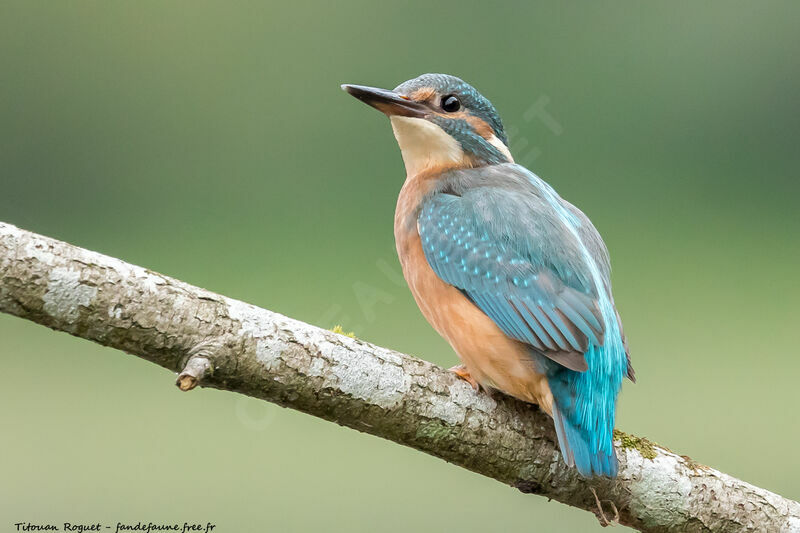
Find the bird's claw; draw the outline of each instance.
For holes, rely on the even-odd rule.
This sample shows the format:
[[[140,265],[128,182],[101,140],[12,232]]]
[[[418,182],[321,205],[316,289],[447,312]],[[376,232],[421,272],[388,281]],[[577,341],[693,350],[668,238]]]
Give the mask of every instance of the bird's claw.
[[[464,364],[451,367],[449,370],[455,374],[469,383],[475,391],[481,391],[481,386],[478,381],[473,378],[470,373]]]

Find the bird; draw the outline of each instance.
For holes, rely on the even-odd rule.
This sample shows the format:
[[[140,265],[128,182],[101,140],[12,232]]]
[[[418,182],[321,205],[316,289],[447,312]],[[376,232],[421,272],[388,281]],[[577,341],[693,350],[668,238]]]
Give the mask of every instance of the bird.
[[[452,346],[462,364],[450,369],[477,389],[496,390],[538,406],[553,418],[558,443],[564,462],[585,477],[616,477],[619,468],[613,442],[617,398],[624,378],[636,381],[621,321],[612,296],[609,253],[597,229],[583,212],[559,196],[550,185],[526,168],[514,162],[501,119],[492,103],[465,81],[453,75],[429,73],[404,82],[392,90],[353,84],[341,85],[344,91],[388,116],[406,169],[394,216],[394,237],[403,275],[420,310],[432,327]]]

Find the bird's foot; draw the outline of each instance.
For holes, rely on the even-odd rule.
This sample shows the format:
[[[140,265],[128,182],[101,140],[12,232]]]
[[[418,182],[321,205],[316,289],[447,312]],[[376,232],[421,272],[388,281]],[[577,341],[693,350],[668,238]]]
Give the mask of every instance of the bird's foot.
[[[469,371],[464,364],[451,367],[449,370],[454,373],[458,376],[466,381],[472,386],[475,391],[480,391],[482,387],[471,375]]]

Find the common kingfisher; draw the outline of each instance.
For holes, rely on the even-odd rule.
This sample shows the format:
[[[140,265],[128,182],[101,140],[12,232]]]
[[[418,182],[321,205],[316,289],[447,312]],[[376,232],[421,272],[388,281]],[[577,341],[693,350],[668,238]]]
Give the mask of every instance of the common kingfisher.
[[[496,389],[527,402],[536,403],[553,418],[559,445],[565,462],[584,476],[617,476],[618,466],[613,440],[616,401],[624,377],[635,380],[627,345],[611,291],[609,254],[601,236],[585,214],[557,194],[553,188],[529,170],[514,163],[500,117],[491,102],[463,80],[446,74],[424,74],[389,90],[357,85],[341,85],[346,92],[388,115],[407,171],[394,216],[394,236],[403,274],[423,315],[438,333],[450,343],[463,364],[451,369],[476,388]]]

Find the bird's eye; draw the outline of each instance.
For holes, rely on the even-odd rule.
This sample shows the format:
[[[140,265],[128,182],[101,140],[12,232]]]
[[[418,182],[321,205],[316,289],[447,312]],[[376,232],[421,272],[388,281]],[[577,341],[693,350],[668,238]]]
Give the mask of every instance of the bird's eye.
[[[458,111],[461,107],[461,104],[458,98],[454,95],[447,95],[442,98],[441,102],[441,106],[444,111],[450,113]]]

